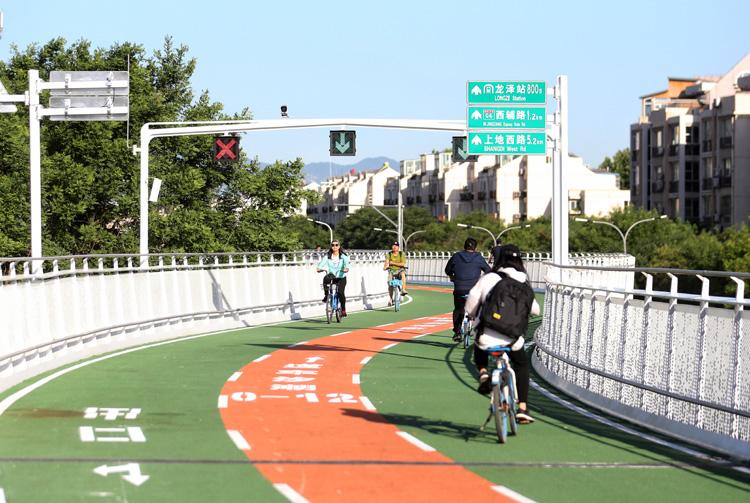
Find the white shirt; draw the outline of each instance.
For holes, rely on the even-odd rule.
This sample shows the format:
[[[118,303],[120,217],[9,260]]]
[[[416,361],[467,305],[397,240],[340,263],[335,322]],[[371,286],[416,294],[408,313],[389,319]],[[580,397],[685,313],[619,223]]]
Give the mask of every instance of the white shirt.
[[[477,320],[479,309],[498,282],[502,280],[500,275],[490,273],[482,276],[471,290],[467,298],[465,308],[465,312]],[[499,345],[506,346],[513,343],[513,339],[488,327],[486,327],[482,335],[478,338],[477,343],[480,349],[485,350],[490,347]],[[497,272],[503,272],[511,278],[522,283],[527,281],[527,275],[513,268],[500,268]],[[530,309],[530,315],[540,315],[541,309],[535,298]],[[524,337],[519,337],[517,341],[513,344],[512,349],[517,350],[523,347],[524,341]]]

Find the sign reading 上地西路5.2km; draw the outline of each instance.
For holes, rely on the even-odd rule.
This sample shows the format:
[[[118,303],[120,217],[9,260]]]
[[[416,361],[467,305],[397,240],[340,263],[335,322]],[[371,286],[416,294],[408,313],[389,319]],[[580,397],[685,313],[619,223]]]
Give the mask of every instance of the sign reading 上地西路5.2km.
[[[468,129],[544,129],[546,118],[546,106],[521,106],[517,107],[509,106],[469,106],[467,109],[467,121]]]
[[[546,83],[543,81],[467,81],[467,104],[546,104]]]
[[[542,154],[546,154],[546,132],[480,132],[468,131],[468,142],[469,154],[477,155],[483,155]]]

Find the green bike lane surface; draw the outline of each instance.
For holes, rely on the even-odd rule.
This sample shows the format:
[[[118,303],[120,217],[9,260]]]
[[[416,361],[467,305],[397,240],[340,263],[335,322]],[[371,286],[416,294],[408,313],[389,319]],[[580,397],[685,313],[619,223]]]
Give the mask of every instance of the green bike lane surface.
[[[317,319],[233,331],[147,348],[98,362],[59,377],[16,402],[0,418],[0,485],[8,503],[32,501],[206,501],[285,501],[229,439],[217,408],[218,393],[232,373],[256,358],[295,343],[347,331],[447,312],[451,306],[450,294],[414,290],[415,302],[405,305],[401,312],[377,311],[350,315],[343,323],[330,325]],[[372,359],[361,372],[362,389],[385,418],[485,478],[539,501],[574,501],[596,500],[737,501],[749,497],[750,484],[746,476],[730,469],[702,465],[701,461],[598,423],[569,410],[533,391],[529,400],[537,423],[524,427],[505,445],[498,445],[491,422],[482,433],[478,428],[486,416],[487,399],[474,392],[475,382],[468,353],[451,343],[449,331],[401,343]],[[134,426],[141,428],[146,442],[81,442],[80,427],[104,428]],[[133,420],[85,419],[83,413],[88,407],[142,409]],[[116,467],[136,462],[148,480],[139,486],[128,483],[118,471],[102,477],[92,471],[100,466]],[[15,390],[0,394],[2,400]],[[122,436],[121,431],[104,435]]]

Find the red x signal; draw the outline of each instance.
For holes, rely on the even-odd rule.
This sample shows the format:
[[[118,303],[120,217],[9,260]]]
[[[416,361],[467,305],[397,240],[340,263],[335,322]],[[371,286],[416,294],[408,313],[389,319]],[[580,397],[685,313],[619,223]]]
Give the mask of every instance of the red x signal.
[[[239,143],[237,138],[233,137],[216,137],[214,143],[214,160],[220,161],[230,161],[237,160],[239,156]]]

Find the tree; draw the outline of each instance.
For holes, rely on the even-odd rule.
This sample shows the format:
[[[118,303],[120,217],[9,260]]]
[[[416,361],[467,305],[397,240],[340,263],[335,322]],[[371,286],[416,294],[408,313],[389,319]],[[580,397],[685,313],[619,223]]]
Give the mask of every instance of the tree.
[[[630,179],[631,155],[629,147],[616,152],[612,158],[606,157],[599,166],[599,169],[619,174],[620,183],[619,185],[620,189],[630,189],[629,181]]]

